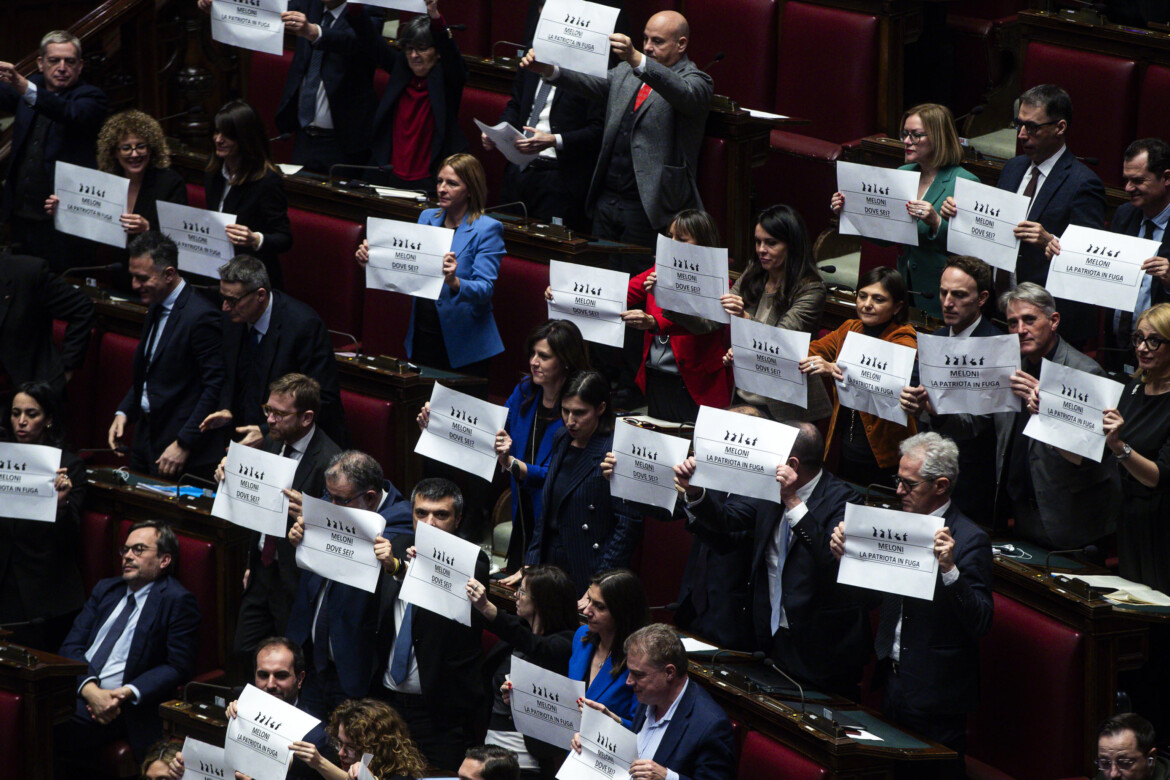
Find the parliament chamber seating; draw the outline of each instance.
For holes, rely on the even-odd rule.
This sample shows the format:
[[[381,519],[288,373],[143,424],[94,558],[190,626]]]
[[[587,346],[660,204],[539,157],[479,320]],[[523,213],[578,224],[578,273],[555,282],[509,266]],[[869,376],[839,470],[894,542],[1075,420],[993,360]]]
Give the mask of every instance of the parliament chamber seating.
[[[496,47],[497,43],[503,41],[519,44],[524,44],[524,36],[529,4],[524,2],[492,3],[488,31],[492,50],[488,53],[500,56],[512,56],[518,47],[502,45]]]
[[[387,355],[399,358],[406,358],[405,340],[412,307],[411,297],[386,291],[366,289],[364,294],[362,332],[363,353],[373,355]]]
[[[489,0],[460,0],[456,3],[441,4],[440,8],[447,23],[451,25],[466,25],[466,30],[454,30],[454,39],[462,53],[488,58],[491,44],[491,19],[493,15],[493,3]],[[524,5],[517,1],[515,5]]]
[[[703,141],[700,154],[696,179],[698,190],[703,201],[703,208],[712,215],[718,228],[724,247],[730,241],[727,202],[725,195],[726,184],[728,180],[728,142],[724,139],[712,136],[706,136]],[[745,261],[749,258],[730,258]]]
[[[1142,79],[1138,102],[1137,124],[1135,134],[1136,138],[1154,137],[1163,139],[1170,138],[1170,121],[1165,106],[1166,98],[1170,93],[1170,67],[1162,65],[1150,65],[1146,70]]]
[[[276,138],[280,133],[275,124],[275,118],[294,53],[290,48],[278,56],[254,51],[250,52],[248,76],[245,81],[246,86],[245,99],[257,112],[263,121],[269,138]],[[291,159],[293,141],[290,139],[272,142],[273,159],[279,162]]]
[[[621,5],[626,18],[625,23],[630,31],[630,35],[640,50],[645,24],[654,14],[664,10],[672,10],[679,11],[689,15],[693,9],[689,6],[684,9],[680,0],[625,0]],[[690,5],[710,2],[710,0],[695,0]],[[623,20],[619,16],[619,30]],[[609,0],[612,5],[614,0]]]
[[[0,691],[0,756],[5,757],[0,763],[0,780],[24,780],[26,776],[25,756],[28,752],[20,737],[25,732],[24,723],[29,716],[25,706],[25,699],[22,695],[7,691]]]
[[[284,277],[284,286],[289,295],[311,306],[321,317],[329,329],[350,334],[361,340],[364,271],[354,257],[364,235],[364,223],[289,207],[288,213],[294,238],[292,249],[281,256],[281,267]]]
[[[1134,60],[1032,41],[1027,47],[1024,58],[1021,86],[1023,90],[1040,84],[1053,83],[1062,85],[1071,97],[1074,109],[1069,131],[1070,149],[1079,157],[1096,157],[1099,163],[1090,166],[1107,185],[1121,186],[1122,152],[1135,137],[1138,102],[1138,67]],[[1068,78],[1074,72],[1077,78]]]
[[[117,536],[118,527],[109,514],[88,510],[83,512],[80,525],[79,544],[79,565],[86,594],[92,591],[98,580],[117,574],[116,558]]]
[[[506,350],[492,361],[489,377],[488,395],[495,403],[504,403],[523,374],[527,372],[528,358],[524,348],[529,333],[538,325],[547,320],[547,306],[543,296],[549,284],[549,270],[547,264],[505,255],[502,260],[494,294],[494,316]]]
[[[662,520],[660,513],[653,516],[643,516],[640,545],[635,549],[631,567],[639,576],[644,586],[648,603],[652,605],[664,605],[672,603],[678,599],[684,572],[690,552],[692,537],[685,527],[685,521],[678,519]],[[658,618],[661,614],[652,616]]]
[[[459,112],[459,125],[468,142],[468,151],[480,161],[485,171],[488,191],[487,204],[496,204],[500,202],[500,188],[507,160],[499,150],[485,150],[481,141],[481,132],[473,120],[478,119],[490,126],[496,124],[509,99],[510,95],[470,86],[466,86],[464,90]]]
[[[91,335],[90,345],[82,365],[75,370],[66,387],[65,421],[66,446],[76,449],[87,445],[83,443],[87,435],[92,415],[92,406],[95,378],[97,374],[97,343],[100,335],[95,330]],[[53,342],[58,350],[61,346],[65,329],[64,321],[54,319],[53,332]]]
[[[794,750],[756,731],[749,731],[744,737],[739,756],[738,772],[737,776],[738,780],[756,780],[781,777],[787,780],[818,780],[829,777],[829,771]]]
[[[374,457],[388,471],[394,463],[395,441],[395,429],[393,417],[393,403],[385,399],[377,398],[345,389],[341,389],[341,400],[353,447]],[[402,485],[395,485],[402,491],[406,488]]]
[[[777,70],[760,65],[777,61],[777,40],[778,0],[722,0],[718,3],[707,0],[694,0],[685,4],[684,13],[694,31],[698,31],[688,46],[687,54],[697,67],[705,68],[711,63],[710,74],[714,80],[716,93],[730,97],[742,107],[771,111],[775,100]],[[726,55],[719,64],[711,64],[720,51]]]
[[[189,207],[206,208],[206,200],[205,189],[202,185],[189,183],[186,186]]]
[[[84,438],[77,437],[82,446],[100,448],[107,446],[107,433],[117,407],[131,386],[133,375],[133,358],[139,339],[110,332],[101,335],[100,344],[90,347],[97,350],[97,374],[110,380],[95,382],[92,400],[93,404],[90,424]],[[102,453],[94,456],[92,464],[120,466],[128,465],[128,457],[118,458],[113,453]],[[122,440],[128,447],[133,440],[133,424],[128,423]]]
[[[952,100],[950,106],[957,117],[970,111],[974,106],[986,104],[989,93],[1003,86],[1013,71],[1015,56],[1011,49],[1011,41],[1006,40],[1009,31],[1017,26],[1017,12],[1029,5],[1023,0],[962,0],[948,4],[946,23],[953,48],[954,76]],[[960,124],[960,135],[964,131]]]

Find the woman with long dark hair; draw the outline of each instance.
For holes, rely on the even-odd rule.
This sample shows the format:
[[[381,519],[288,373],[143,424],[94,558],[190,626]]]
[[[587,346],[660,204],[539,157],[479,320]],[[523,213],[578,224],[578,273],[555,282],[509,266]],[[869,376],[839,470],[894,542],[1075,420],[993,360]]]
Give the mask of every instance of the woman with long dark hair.
[[[574,635],[568,675],[571,679],[584,680],[587,686],[584,698],[602,705],[604,714],[616,714],[627,728],[631,728],[637,701],[630,686],[626,684],[628,673],[624,648],[626,638],[649,622],[649,611],[645,591],[638,577],[630,570],[601,571],[592,577],[585,598],[586,604],[584,611],[586,622]]]

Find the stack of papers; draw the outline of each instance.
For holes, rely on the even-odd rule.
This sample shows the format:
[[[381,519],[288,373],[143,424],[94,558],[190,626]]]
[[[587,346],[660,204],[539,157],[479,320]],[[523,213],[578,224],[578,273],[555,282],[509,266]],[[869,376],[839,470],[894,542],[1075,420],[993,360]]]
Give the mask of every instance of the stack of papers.
[[[1143,584],[1133,582],[1119,576],[1109,575],[1068,575],[1070,579],[1081,580],[1091,587],[1104,590],[1113,589],[1111,593],[1103,594],[1104,599],[1117,604],[1159,606],[1170,606],[1170,597],[1163,593]]]

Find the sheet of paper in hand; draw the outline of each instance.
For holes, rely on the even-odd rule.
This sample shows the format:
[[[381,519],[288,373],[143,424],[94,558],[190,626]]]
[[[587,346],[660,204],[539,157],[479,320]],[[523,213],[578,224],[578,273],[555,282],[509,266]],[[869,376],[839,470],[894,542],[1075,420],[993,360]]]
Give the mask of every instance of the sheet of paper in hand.
[[[54,193],[59,201],[54,217],[54,227],[61,232],[124,249],[127,242],[127,235],[121,224],[121,216],[127,212],[129,179],[119,176],[57,160],[55,164]]]
[[[0,499],[5,517],[53,523],[57,518],[57,493],[55,487],[56,478],[61,459],[61,450],[52,446],[12,443],[0,443]]]
[[[696,470],[690,482],[694,486],[734,493],[780,503],[780,485],[776,481],[776,468],[787,460],[798,433],[796,428],[772,421],[701,405],[694,431]]]
[[[538,62],[558,65],[562,68],[604,79],[608,74],[610,46],[609,36],[614,32],[619,8],[581,0],[547,0],[540,15],[532,45]]]
[[[369,244],[369,262],[366,267],[366,288],[397,292],[433,300],[440,298],[444,283],[443,258],[450,251],[454,236],[453,229],[371,217],[367,217],[367,233]]]
[[[182,750],[184,770],[181,780],[227,780],[234,777],[234,773],[228,773],[224,757],[224,748],[211,745],[188,736],[184,740]]]
[[[807,376],[799,371],[799,361],[807,356],[811,337],[809,333],[783,329],[735,316],[731,320],[731,338],[734,361],[734,377],[736,388],[806,408],[808,395]]]
[[[934,534],[945,525],[945,518],[853,504],[845,504],[845,552],[839,566],[838,583],[921,599],[933,600],[936,580],[937,560],[934,553]]]
[[[525,137],[522,132],[507,122],[501,122],[493,126],[488,125],[478,119],[473,119],[481,132],[489,138],[500,153],[511,163],[515,164],[522,170],[539,155],[539,152],[526,153],[519,150],[514,145],[515,141]]]
[[[965,413],[978,415],[1020,411],[1021,400],[1011,392],[1010,378],[1020,367],[1019,340],[1015,334],[983,337],[950,337],[918,334],[919,383],[925,388],[936,413],[941,415]]]
[[[1041,364],[1038,413],[1030,417],[1023,431],[1024,435],[1045,443],[1099,462],[1104,455],[1105,437],[1103,429],[1103,412],[1107,409],[1116,408],[1125,387],[1121,383],[1049,361],[1046,357]]]
[[[626,327],[620,315],[625,310],[630,277],[628,273],[596,268],[550,259],[549,274],[553,300],[548,302],[548,315],[550,319],[567,319],[577,325],[585,340],[619,348],[623,345]]]
[[[671,512],[679,495],[674,483],[673,467],[686,459],[690,443],[685,439],[638,427],[620,419],[615,427],[613,444],[616,461],[613,477],[610,483],[610,493],[614,497],[662,508]]]
[[[516,729],[526,736],[567,749],[575,733],[580,729],[581,716],[576,703],[585,693],[585,683],[547,670],[514,655],[512,659],[510,673],[512,684],[510,705]]]
[[[297,566],[330,580],[373,593],[377,584],[381,567],[374,553],[374,539],[385,530],[386,520],[376,512],[343,506],[308,496],[303,496],[304,538],[295,551]]]
[[[631,763],[637,759],[637,735],[603,713],[587,706],[583,707],[579,732],[583,752],[568,750],[568,756],[556,775],[557,780],[628,780]]]
[[[836,362],[843,372],[844,380],[835,382],[841,406],[870,414],[906,426],[907,418],[900,405],[901,390],[910,384],[916,351],[912,348],[870,337],[858,332],[848,332]]]
[[[837,185],[845,200],[839,219],[839,234],[854,235],[917,246],[918,242],[917,219],[909,215],[906,206],[908,201],[917,200],[920,173],[916,172],[842,162],[837,162]]]
[[[947,249],[950,253],[977,257],[993,267],[1015,273],[1020,241],[1014,234],[1014,227],[1026,219],[1030,199],[1017,193],[956,177],[954,197],[958,213],[950,221],[947,233]]]
[[[229,720],[224,747],[224,758],[227,766],[256,780],[284,780],[293,755],[289,748],[290,743],[300,740],[321,721],[291,705],[248,684],[237,701],[237,716]]]
[[[157,202],[159,221],[158,229],[173,240],[178,248],[178,266],[180,271],[218,279],[218,268],[235,257],[236,252],[225,232],[226,225],[236,224],[236,215],[161,201]]]
[[[1161,245],[1157,241],[1074,225],[1068,227],[1060,239],[1061,253],[1051,259],[1046,288],[1055,297],[1131,312],[1135,309],[1144,272],[1140,267],[1145,260],[1159,255]]]
[[[475,574],[476,563],[481,552],[477,545],[425,523],[419,523],[415,532],[416,557],[410,563],[399,595],[404,601],[466,625],[471,625],[471,604],[466,593],[466,584]]]
[[[287,529],[288,497],[282,491],[292,487],[297,465],[296,461],[254,448],[245,446],[233,441],[229,445],[228,454],[224,468],[224,480],[217,490],[212,509],[212,515],[246,528],[280,538],[285,536]]]
[[[280,15],[288,9],[288,0],[213,0],[211,8],[211,27],[213,40],[221,43],[280,56],[283,52],[284,26]]]
[[[422,431],[415,448],[415,453],[450,465],[491,482],[498,462],[495,447],[495,434],[504,427],[507,417],[507,409],[456,391],[435,383],[430,400],[430,416],[427,428]]]
[[[723,308],[720,298],[729,292],[729,274],[726,248],[704,247],[674,240],[660,234],[657,239],[655,300],[662,309],[698,316],[715,322],[728,323],[731,317]]]

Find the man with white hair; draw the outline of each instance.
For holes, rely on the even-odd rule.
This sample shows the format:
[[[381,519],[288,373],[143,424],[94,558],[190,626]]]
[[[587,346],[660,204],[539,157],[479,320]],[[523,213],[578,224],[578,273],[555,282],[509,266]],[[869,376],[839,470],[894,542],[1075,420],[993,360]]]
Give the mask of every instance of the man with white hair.
[[[978,639],[990,630],[993,612],[991,552],[989,536],[952,504],[951,496],[959,475],[957,444],[936,432],[926,432],[904,440],[900,446],[901,458],[896,480],[903,511],[944,517],[946,525],[934,534],[934,552],[938,562],[935,590],[932,601],[889,594],[883,598],[880,623],[874,645],[879,661],[874,673],[874,685],[884,685],[883,716],[957,751],[959,760],[940,774],[937,766],[931,766],[931,777],[965,777],[962,761],[965,750],[967,713],[977,708],[979,693]],[[844,555],[845,534],[843,521],[833,533],[829,547],[838,559]]]

